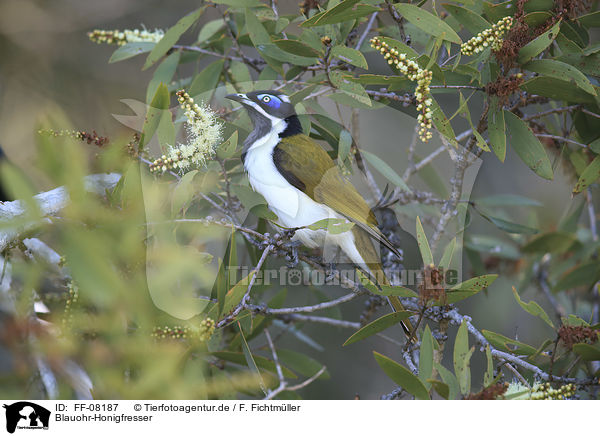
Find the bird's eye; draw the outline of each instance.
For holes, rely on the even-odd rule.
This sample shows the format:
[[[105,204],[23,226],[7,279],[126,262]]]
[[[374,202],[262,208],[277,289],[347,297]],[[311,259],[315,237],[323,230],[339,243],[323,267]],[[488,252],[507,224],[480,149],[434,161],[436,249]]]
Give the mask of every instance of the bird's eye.
[[[269,103],[271,99],[269,96],[264,96],[262,99],[263,102],[265,103]]]

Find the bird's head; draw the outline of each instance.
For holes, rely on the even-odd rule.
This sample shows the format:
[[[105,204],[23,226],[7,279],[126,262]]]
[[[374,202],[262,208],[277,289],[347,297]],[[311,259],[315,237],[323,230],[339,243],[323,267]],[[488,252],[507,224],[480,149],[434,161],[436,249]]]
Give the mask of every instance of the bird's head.
[[[286,122],[290,117],[294,117],[296,114],[294,107],[291,103],[289,97],[279,91],[269,90],[267,91],[255,91],[244,94],[240,93],[227,95],[226,98],[241,103],[248,113],[255,127],[262,125],[267,124],[272,128],[282,122]]]

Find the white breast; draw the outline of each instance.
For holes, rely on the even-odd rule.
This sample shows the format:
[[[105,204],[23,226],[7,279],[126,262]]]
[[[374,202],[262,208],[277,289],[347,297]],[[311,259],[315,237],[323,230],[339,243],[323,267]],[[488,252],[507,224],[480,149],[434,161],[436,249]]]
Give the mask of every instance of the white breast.
[[[280,174],[275,165],[272,157],[273,151],[280,139],[279,134],[285,126],[283,124],[281,129],[272,129],[271,133],[257,141],[247,152],[244,162],[244,166],[248,174],[249,181],[253,189],[264,197],[269,207],[278,217],[279,224],[288,228],[293,228],[307,226],[327,218],[342,218],[334,210],[325,205],[316,202],[304,193],[293,186]],[[326,248],[332,245],[339,246],[351,259],[355,264],[364,265],[362,258],[356,249],[352,232],[347,232],[336,235],[332,235],[323,230],[312,231],[307,229],[297,230],[295,237],[308,247],[313,248],[322,247],[326,258],[332,252]]]

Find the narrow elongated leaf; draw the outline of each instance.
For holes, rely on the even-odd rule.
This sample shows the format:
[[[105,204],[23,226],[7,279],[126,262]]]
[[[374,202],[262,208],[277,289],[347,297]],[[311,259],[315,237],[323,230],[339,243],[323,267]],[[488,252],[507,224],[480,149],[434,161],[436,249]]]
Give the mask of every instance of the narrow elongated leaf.
[[[237,148],[238,142],[238,131],[236,130],[229,138],[218,146],[217,151],[217,156],[221,159],[227,159],[233,156]]]
[[[589,93],[582,90],[575,84],[571,82],[551,77],[542,76],[538,76],[523,83],[520,88],[529,93],[551,98],[552,99],[575,103],[595,103],[595,97]]]
[[[552,290],[557,291],[574,288],[581,286],[590,286],[596,283],[600,278],[600,262],[595,260],[581,264],[570,270],[562,277],[561,277]]]
[[[518,117],[511,112],[505,110],[504,113],[506,124],[511,144],[523,162],[527,165],[540,176],[549,180],[553,180],[553,172],[551,163],[542,144],[525,123]]]
[[[331,49],[331,56],[335,57],[345,62],[363,69],[368,69],[368,65],[366,60],[361,52],[352,48],[342,45],[337,45]]]
[[[149,143],[149,142],[154,135],[159,125],[163,111],[168,111],[170,100],[170,94],[166,84],[160,83],[149,106],[148,106],[146,115],[143,126],[142,135],[140,141],[140,147],[142,148]]]
[[[147,69],[165,55],[172,46],[178,41],[182,34],[186,32],[200,17],[206,8],[202,7],[180,19],[175,25],[170,28],[152,50],[148,56],[144,65],[143,70]]]
[[[591,345],[583,343],[573,345],[573,350],[577,355],[581,356],[582,359],[586,361],[596,361],[600,360],[600,346],[596,344],[597,345]]]
[[[156,43],[154,42],[132,42],[119,47],[112,55],[110,59],[109,58],[109,63],[113,63],[128,59],[137,55],[151,51],[155,47]]]
[[[351,80],[351,76],[344,74],[336,69],[335,71],[330,72],[329,76],[332,83],[335,87],[343,91],[351,97],[364,105],[368,106],[372,106],[371,100],[365,90],[363,86]]]
[[[339,23],[360,18],[379,10],[379,8],[370,5],[359,3],[361,0],[344,0],[335,6],[322,12],[316,14],[312,17],[301,24],[302,27],[308,27]]]
[[[492,27],[492,24],[482,17],[470,9],[465,8],[454,4],[446,3],[441,4],[452,16],[471,33],[476,34],[484,30]]]
[[[508,233],[517,234],[534,234],[538,233],[538,230],[527,226],[505,220],[501,218],[490,216],[492,215],[485,214],[478,210],[481,216],[492,223],[500,229]]]
[[[504,206],[530,206],[541,207],[544,205],[537,201],[520,195],[514,194],[496,194],[498,195],[493,195],[479,199],[474,200],[477,205],[487,206],[491,207]]]
[[[410,394],[415,396],[416,399],[426,400],[430,399],[427,388],[423,384],[419,378],[417,377],[410,371],[398,363],[387,357],[377,352],[373,352],[375,358],[378,364],[391,379]]]
[[[534,316],[541,318],[545,322],[552,328],[554,328],[554,325],[547,314],[539,304],[534,301],[531,301],[528,303],[523,302],[520,297],[515,287],[513,285],[512,290],[515,298],[518,304],[527,312]]]
[[[492,346],[503,351],[513,352],[516,355],[520,354],[527,355],[532,355],[537,352],[536,348],[529,345],[509,338],[505,336],[498,333],[493,332],[486,330],[482,330],[482,333],[487,340],[492,344]]]
[[[473,353],[474,349],[469,349],[468,338],[468,332],[466,322],[463,321],[457,332],[454,349],[453,358],[454,367],[460,390],[463,395],[467,395],[470,391],[471,386],[471,382],[470,359]]]
[[[449,388],[448,399],[451,400],[456,399],[460,390],[457,378],[453,373],[446,368],[440,364],[436,362],[434,365],[436,369],[440,375],[443,381]]]
[[[285,349],[278,349],[277,353],[280,361],[292,370],[305,377],[310,377],[317,373],[321,369],[323,365],[318,362],[314,359],[302,353],[296,351]],[[330,379],[330,374],[326,369],[319,377],[319,379]]]
[[[486,354],[487,364],[487,369],[484,375],[484,380],[483,384],[484,388],[490,386],[494,379],[493,373],[494,375],[494,368],[493,359],[489,345],[487,345],[485,350]]]
[[[431,386],[431,383],[427,381],[431,377],[433,370],[433,365],[434,339],[428,325],[426,325],[421,338],[421,344],[419,358],[419,378],[428,390]]]
[[[575,67],[560,61],[548,59],[541,59],[539,60],[533,60],[525,64],[523,68],[546,76],[556,78],[564,81],[568,81],[573,83],[581,89],[592,95],[597,95],[596,91],[588,78]]]
[[[215,3],[218,4],[222,4],[236,8],[247,8],[252,7],[261,6],[261,4],[260,0],[212,0],[214,4]]]
[[[520,49],[519,53],[518,58],[519,63],[523,64],[531,59],[536,56],[548,47],[554,40],[558,34],[560,29],[560,25],[561,21],[558,21],[552,28],[547,31],[530,42]]]
[[[149,104],[153,97],[160,83],[169,84],[172,80],[180,61],[181,53],[178,51],[169,55],[156,69],[151,80],[148,85],[147,90],[146,100]],[[173,141],[169,144],[173,145]]]
[[[434,15],[419,7],[418,6],[406,3],[393,5],[409,22],[421,30],[437,37],[441,36],[446,40],[461,45],[462,41],[456,32],[444,21]]]
[[[259,384],[262,390],[265,395],[267,394],[267,389],[261,374],[257,366],[253,356],[247,343],[241,326],[239,322],[237,324],[238,330],[241,338],[242,350],[249,368],[251,372],[255,373],[259,380]]]
[[[331,234],[340,234],[351,230],[354,225],[355,224],[344,219],[332,218],[325,218],[314,223],[306,227],[311,230],[319,230],[323,229],[328,231]]]
[[[224,65],[224,59],[218,60],[204,67],[202,71],[195,76],[188,90],[189,96],[195,97],[205,92],[216,88],[220,78]]]
[[[304,66],[308,66],[313,65],[317,63],[318,59],[314,57],[307,57],[301,56],[284,51],[274,44],[269,43],[267,44],[259,44],[255,46],[258,51],[262,55],[275,59],[281,62],[289,63],[293,65]]]
[[[406,311],[399,312],[394,312],[383,316],[361,328],[346,340],[343,345],[344,346],[357,342],[371,336],[399,323],[401,321],[409,318],[414,313]]]
[[[237,364],[239,365],[243,365],[247,364],[245,356],[243,352],[221,351],[210,352],[210,354],[218,359]],[[257,367],[276,374],[276,367],[273,361],[261,356],[252,354],[252,357]],[[295,379],[297,378],[296,374],[282,364],[282,372],[285,377]]]
[[[477,294],[488,287],[497,279],[498,275],[496,274],[488,274],[469,279],[452,287],[446,294],[446,301],[437,302],[436,305],[445,304],[452,304]]]
[[[299,40],[285,39],[279,39],[272,42],[281,49],[289,53],[295,54],[299,56],[310,57],[317,57],[321,56],[321,53],[304,43]]]
[[[576,241],[576,237],[572,234],[567,232],[557,231],[542,234],[535,237],[529,241],[526,245],[521,248],[524,253],[558,253],[566,251]]]
[[[435,264],[434,263],[433,257],[428,240],[423,228],[419,216],[416,219],[416,224],[417,240],[421,255],[423,260],[423,264],[426,266]]]
[[[490,107],[488,121],[488,131],[490,146],[500,161],[504,162],[506,154],[506,138],[505,125],[504,112],[497,98],[493,98],[490,102]]]
[[[448,269],[450,265],[452,259],[456,244],[456,238],[453,238],[448,244],[445,249],[441,259],[438,265],[438,267],[444,269]]]
[[[379,172],[390,181],[403,190],[407,192],[412,192],[408,186],[404,181],[397,173],[393,168],[382,159],[376,155],[365,150],[361,150],[361,155],[364,156],[369,163],[371,165]]]
[[[573,194],[577,194],[588,188],[590,185],[600,178],[600,156],[596,156],[596,157],[584,170],[578,180],[573,190]]]

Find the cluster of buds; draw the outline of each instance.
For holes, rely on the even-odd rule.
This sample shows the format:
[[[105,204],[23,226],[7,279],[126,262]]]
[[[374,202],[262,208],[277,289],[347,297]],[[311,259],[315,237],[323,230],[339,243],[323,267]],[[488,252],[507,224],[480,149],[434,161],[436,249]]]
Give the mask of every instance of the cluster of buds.
[[[513,17],[507,16],[500,20],[490,28],[484,30],[466,42],[461,45],[461,52],[463,55],[470,56],[479,53],[489,46],[495,51],[499,50],[502,46],[503,41],[502,37],[511,27],[513,23]]]
[[[99,147],[106,145],[109,141],[108,137],[99,136],[95,130],[90,133],[85,131],[69,130],[61,129],[63,130],[42,129],[37,132],[42,135],[47,135],[55,137],[68,137],[86,142],[89,144],[93,143]]]
[[[214,155],[216,143],[221,140],[222,124],[219,122],[217,114],[207,106],[201,106],[194,102],[194,100],[185,90],[181,90],[176,93],[178,101],[186,116],[186,123],[188,132],[189,140],[187,144],[180,144],[176,147],[170,147],[168,153],[153,161],[149,167],[151,172],[158,173],[163,173],[169,170],[174,170],[179,169],[184,170],[193,165],[198,166],[204,165],[208,159]]]
[[[211,318],[205,318],[200,324],[198,334],[198,339],[203,342],[208,341],[212,336],[215,330],[216,326],[215,321]]]
[[[73,316],[72,313],[73,306],[77,303],[79,296],[79,290],[76,284],[71,280],[67,284],[68,293],[66,297],[65,306],[62,320],[63,328],[67,328],[71,324]]]
[[[167,326],[163,327],[155,327],[151,335],[154,339],[189,339],[191,336],[191,330],[189,327],[177,326],[172,327]]]
[[[140,29],[131,30],[127,29],[122,31],[116,30],[107,30],[95,29],[87,34],[90,40],[99,44],[105,43],[106,44],[115,44],[120,46],[132,42],[151,42],[158,43],[164,36],[164,30],[156,29],[151,32],[145,29],[139,30]]]
[[[575,394],[577,387],[573,384],[569,384],[563,385],[556,389],[551,387],[550,383],[542,383],[532,388],[531,395],[531,400],[563,400],[571,397]]]
[[[371,46],[381,53],[390,65],[394,66],[411,81],[417,82],[417,86],[415,91],[415,95],[417,102],[417,110],[420,112],[417,118],[420,124],[419,137],[423,142],[427,142],[432,136],[431,130],[432,124],[432,112],[430,107],[432,103],[429,87],[432,79],[432,72],[428,70],[420,68],[418,64],[412,59],[408,59],[405,53],[401,53],[396,49],[392,48],[385,42],[378,37],[375,37],[370,40]]]

